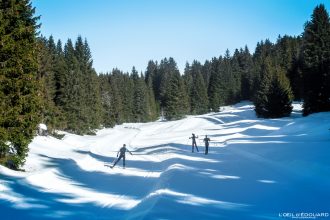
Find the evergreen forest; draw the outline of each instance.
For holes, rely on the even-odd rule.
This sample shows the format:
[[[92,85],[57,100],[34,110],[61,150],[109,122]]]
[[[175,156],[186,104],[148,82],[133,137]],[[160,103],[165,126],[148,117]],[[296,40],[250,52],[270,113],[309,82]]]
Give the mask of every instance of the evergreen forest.
[[[144,72],[138,72],[133,66],[131,72],[124,72],[119,69],[114,69],[106,73],[97,73],[93,67],[93,60],[88,41],[81,36],[62,42],[53,38],[41,36],[38,32],[40,20],[29,0],[0,0],[0,163],[17,170],[24,163],[28,150],[28,146],[36,133],[37,124],[42,123],[47,125],[50,133],[55,135],[57,130],[62,130],[77,134],[94,134],[97,129],[110,127],[127,122],[145,122],[157,120],[161,117],[165,120],[176,120],[189,115],[202,114],[219,111],[221,106],[234,104],[247,99],[254,103],[256,116],[266,118],[276,118],[290,116],[292,109],[292,104],[294,100],[303,102],[303,115],[326,111],[330,111],[330,21],[328,12],[322,4],[315,7],[310,19],[305,25],[303,33],[298,36],[278,36],[275,43],[267,39],[259,41],[253,52],[247,46],[231,51],[227,50],[224,54],[202,62],[195,60],[186,64],[184,72],[180,73],[176,61],[171,56],[158,61],[150,59]]]

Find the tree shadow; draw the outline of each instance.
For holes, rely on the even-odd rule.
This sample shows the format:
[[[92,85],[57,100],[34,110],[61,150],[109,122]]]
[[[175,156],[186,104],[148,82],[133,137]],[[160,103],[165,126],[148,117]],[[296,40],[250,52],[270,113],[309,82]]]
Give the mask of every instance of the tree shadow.
[[[112,175],[103,171],[87,171],[81,168],[74,160],[68,159],[53,158],[47,157],[52,167],[57,167],[60,176],[66,179],[73,181],[75,185],[76,185],[102,193],[120,195],[124,194],[131,197],[136,198],[142,197],[150,191],[146,186],[155,184],[157,178],[145,178],[141,176],[116,175]]]

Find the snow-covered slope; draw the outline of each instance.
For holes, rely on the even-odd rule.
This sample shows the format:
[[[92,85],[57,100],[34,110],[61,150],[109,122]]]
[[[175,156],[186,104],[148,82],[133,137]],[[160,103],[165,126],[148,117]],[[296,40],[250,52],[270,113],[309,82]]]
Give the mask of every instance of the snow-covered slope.
[[[268,120],[256,118],[251,103],[241,103],[231,107],[226,107],[219,113],[214,113],[198,116],[190,116],[182,120],[170,122],[157,122],[141,124],[124,124],[111,129],[100,130],[96,136],[80,136],[67,134],[62,141],[51,137],[36,137],[30,146],[30,151],[24,168],[27,172],[15,172],[0,166],[0,197],[1,219],[187,219],[283,219],[280,214],[302,212],[311,213],[330,212],[330,117],[330,113],[320,113],[301,118],[300,105],[296,103],[292,117]],[[126,169],[122,169],[122,161],[113,170],[104,165],[114,160],[118,150],[125,142],[134,155],[126,154]],[[191,153],[191,132],[199,136],[198,144],[200,152]],[[209,154],[204,156],[203,137],[207,134],[212,141]]]

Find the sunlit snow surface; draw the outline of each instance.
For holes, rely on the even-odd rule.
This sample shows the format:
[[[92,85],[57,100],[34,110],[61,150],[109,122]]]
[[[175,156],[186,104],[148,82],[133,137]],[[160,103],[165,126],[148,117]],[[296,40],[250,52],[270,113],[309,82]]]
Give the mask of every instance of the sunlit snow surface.
[[[143,124],[124,124],[111,129],[105,129],[98,131],[96,136],[80,136],[67,134],[62,141],[51,137],[36,137],[30,145],[30,151],[24,168],[27,172],[16,172],[0,166],[0,201],[1,219],[284,219],[278,215],[285,212],[306,212],[311,213],[330,212],[330,113],[319,113],[305,117],[301,117],[301,105],[295,104],[291,117],[278,119],[256,119],[251,103],[245,102],[233,106],[223,107],[221,112],[197,116],[190,116],[181,120],[170,122],[161,121]],[[134,155],[126,154],[126,169],[122,169],[122,161],[113,169],[104,165],[113,163],[119,148],[125,143]],[[197,134],[199,151],[192,153],[189,137],[193,133]],[[211,140],[209,155],[204,154],[203,139],[206,134]]]

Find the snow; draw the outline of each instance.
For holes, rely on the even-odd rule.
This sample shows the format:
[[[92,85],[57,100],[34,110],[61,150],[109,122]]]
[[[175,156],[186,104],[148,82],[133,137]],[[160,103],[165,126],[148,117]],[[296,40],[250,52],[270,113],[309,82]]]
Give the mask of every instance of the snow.
[[[47,130],[47,126],[44,124],[42,123],[38,125],[39,129]]]
[[[278,214],[299,212],[318,213],[330,212],[330,130],[330,112],[318,113],[305,117],[301,116],[301,103],[294,103],[294,111],[290,117],[277,119],[266,119],[256,118],[251,103],[243,102],[233,106],[222,107],[221,112],[189,117],[181,120],[168,122],[162,121],[147,123],[129,123],[98,131],[96,136],[80,136],[62,132],[66,135],[62,141],[49,136],[37,136],[30,145],[30,151],[24,168],[25,172],[10,170],[0,165],[0,197],[1,219],[192,219],[284,219]],[[122,169],[122,162],[112,169],[104,165],[111,164],[116,158],[117,152],[123,144],[127,144],[128,149],[134,153],[126,155],[126,168]],[[200,152],[191,153],[191,140],[188,139],[193,132],[199,136],[197,143]],[[207,135],[211,140],[209,154],[204,154],[203,139]]]

